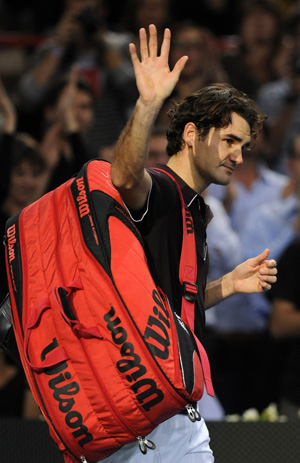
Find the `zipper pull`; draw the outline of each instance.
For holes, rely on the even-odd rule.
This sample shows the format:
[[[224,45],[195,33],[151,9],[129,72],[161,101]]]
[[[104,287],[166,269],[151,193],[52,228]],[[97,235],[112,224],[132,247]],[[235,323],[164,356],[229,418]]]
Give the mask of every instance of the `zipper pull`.
[[[137,438],[139,445],[140,451],[145,455],[147,452],[147,448],[152,449],[150,450],[155,450],[156,448],[156,446],[152,441],[145,438],[140,437],[142,436],[137,437]]]
[[[198,411],[190,404],[189,404],[185,407],[187,411],[187,412],[189,419],[193,422],[202,420],[201,419],[201,417]]]
[[[88,462],[84,456],[81,456],[80,458],[82,462],[83,463],[88,463]]]

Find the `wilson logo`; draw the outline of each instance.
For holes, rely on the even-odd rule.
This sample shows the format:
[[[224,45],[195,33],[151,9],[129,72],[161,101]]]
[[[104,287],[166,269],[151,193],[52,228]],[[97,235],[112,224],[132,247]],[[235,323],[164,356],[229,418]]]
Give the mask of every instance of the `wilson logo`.
[[[78,438],[78,443],[81,447],[93,440],[93,435],[88,430],[87,426],[83,424],[83,417],[79,411],[73,410],[76,404],[75,399],[80,390],[80,386],[76,381],[72,381],[72,374],[67,370],[68,366],[67,362],[62,362],[57,366],[48,370],[45,370],[45,374],[54,377],[48,381],[49,388],[53,391],[53,397],[57,402],[59,411],[65,415],[65,421],[68,427],[72,430],[72,434],[76,440]],[[41,352],[41,360],[44,360],[49,353],[59,346],[57,339],[53,338],[52,342]]]
[[[8,255],[9,263],[11,263],[15,258],[15,252],[14,248],[16,241],[16,227],[14,223],[12,226],[7,229],[7,241]]]
[[[156,382],[152,379],[146,377],[147,373],[146,367],[142,364],[140,356],[135,351],[134,345],[128,341],[128,335],[126,330],[121,324],[120,318],[116,316],[115,308],[111,307],[110,311],[104,315],[104,319],[107,324],[107,328],[111,333],[112,340],[116,345],[120,346],[120,353],[121,359],[116,362],[117,369],[122,373],[126,373],[126,379],[129,383],[133,383],[130,387],[136,395],[138,401],[146,411],[159,404],[163,400],[164,396],[163,392],[158,388]]]
[[[78,195],[76,199],[78,203],[80,218],[81,218],[90,213],[90,210],[87,198],[86,190],[85,187],[83,177],[76,179],[76,183],[78,191]]]
[[[170,326],[169,315],[165,308],[157,291],[153,289],[152,296],[153,300],[155,304],[153,307],[153,315],[149,316],[146,329],[144,333],[144,339],[146,340],[147,344],[153,355],[163,360],[168,359],[169,355],[170,338],[168,331],[170,330]]]

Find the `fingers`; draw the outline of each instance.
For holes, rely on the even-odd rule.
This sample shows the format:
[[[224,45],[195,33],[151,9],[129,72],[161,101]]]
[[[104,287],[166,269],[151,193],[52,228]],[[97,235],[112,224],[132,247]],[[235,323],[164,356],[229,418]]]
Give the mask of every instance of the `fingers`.
[[[270,253],[270,250],[269,249],[265,249],[261,254],[256,257],[256,259],[260,262],[261,262],[265,261],[268,257]]]
[[[277,262],[273,259],[269,260],[268,260],[264,263],[266,264],[268,268],[272,268],[277,267]]]
[[[137,55],[136,48],[135,44],[134,43],[130,43],[129,45],[129,49],[131,57],[132,63],[135,70],[140,62]]]
[[[179,76],[185,65],[188,60],[188,56],[183,56],[178,60],[173,69],[173,72]]]
[[[267,291],[267,290],[271,289],[272,285],[277,282],[277,269],[276,265],[277,265],[275,260],[270,260],[265,262],[266,266],[262,267],[259,272],[259,277],[260,283],[263,289]]]
[[[148,40],[147,33],[145,28],[141,28],[139,31],[140,51],[141,61],[143,61],[150,57],[151,58],[156,58],[158,49],[157,32],[156,26],[150,23],[149,28],[149,43]],[[164,37],[161,49],[161,56],[168,59],[170,49],[171,33],[169,29],[165,29],[164,33]],[[133,43],[129,45],[131,56],[136,53]]]
[[[140,49],[141,59],[142,61],[146,60],[149,56],[148,50],[147,35],[146,30],[143,28],[141,28],[139,32],[140,44]]]
[[[149,46],[150,58],[156,58],[157,56],[157,46],[158,48],[157,41],[157,32],[156,28],[153,24],[149,26]]]
[[[169,54],[170,50],[171,38],[171,33],[169,29],[167,27],[164,32],[164,36],[161,48],[161,56],[167,59],[168,59]]]

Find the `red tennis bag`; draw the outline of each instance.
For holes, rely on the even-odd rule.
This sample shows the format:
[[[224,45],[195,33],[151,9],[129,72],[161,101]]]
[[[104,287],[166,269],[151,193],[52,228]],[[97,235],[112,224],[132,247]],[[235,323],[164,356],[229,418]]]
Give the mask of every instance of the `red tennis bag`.
[[[164,295],[155,285],[148,268],[141,237],[110,180],[110,165],[107,161],[96,160],[87,162],[77,176],[49,193],[8,220],[6,227],[6,259],[13,325],[21,360],[30,387],[48,425],[51,436],[63,453],[66,462],[98,462],[128,443],[138,439],[142,453],[156,446],[145,438],[158,424],[186,408],[191,419],[199,419],[199,415],[190,405],[202,397],[204,386],[203,373],[207,360],[189,328],[171,309]],[[194,296],[194,282],[187,283],[186,301],[193,306]]]

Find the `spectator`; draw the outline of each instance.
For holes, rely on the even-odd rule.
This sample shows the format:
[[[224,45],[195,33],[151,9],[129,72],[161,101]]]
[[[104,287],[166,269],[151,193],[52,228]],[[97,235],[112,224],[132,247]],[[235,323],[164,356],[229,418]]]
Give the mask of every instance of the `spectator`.
[[[165,115],[174,101],[180,101],[188,95],[198,90],[205,85],[216,82],[224,82],[228,80],[227,76],[221,65],[215,39],[212,33],[208,30],[197,25],[191,21],[182,21],[174,25],[172,29],[173,31],[170,56],[170,63],[172,67],[182,55],[187,55],[189,58],[178,82],[174,90],[164,105],[158,118],[159,122],[166,125],[168,121]]]
[[[16,138],[12,138],[7,146],[11,151],[7,151],[3,143],[0,148],[1,154],[12,158],[10,169],[5,172],[2,169],[1,175],[7,176],[8,184],[8,190],[3,190],[0,202],[0,230],[3,237],[6,222],[9,217],[18,212],[39,198],[44,192],[48,175],[46,163],[42,156],[37,142],[25,134],[18,134]],[[0,259],[0,272],[1,276],[0,283],[0,299],[3,300],[8,290],[5,268],[4,246],[1,246]]]
[[[281,29],[282,31],[280,10],[274,1],[270,0],[251,0],[243,3],[240,8],[241,14],[239,32],[238,37],[240,42],[236,52],[232,53],[224,54],[223,63],[231,84],[255,98],[258,90],[260,86],[277,78],[276,60],[281,44]]]
[[[40,133],[35,133],[35,124],[39,121],[40,115],[46,101],[48,92],[51,85],[67,73],[75,66],[80,74],[90,82],[95,92],[96,101],[95,112],[95,119],[89,132],[89,141],[92,151],[98,153],[100,148],[113,145],[128,118],[137,94],[136,86],[131,68],[129,69],[128,63],[117,50],[108,44],[105,39],[106,28],[103,19],[102,0],[90,0],[86,1],[68,0],[65,10],[57,25],[55,34],[38,48],[34,54],[27,70],[21,78],[18,97],[19,103],[19,111],[21,115],[20,128],[40,138]]]
[[[235,0],[204,0],[197,2],[190,0],[183,3],[177,0],[173,0],[174,13],[177,20],[181,19],[185,20],[195,18],[199,26],[209,28],[216,36],[221,37],[225,35],[232,35],[237,33],[237,26],[239,19],[237,6],[239,2]]]
[[[45,105],[44,111],[45,117],[44,116],[45,129],[41,143],[42,147],[42,151],[48,165],[50,177],[47,189],[52,189],[58,186],[80,170],[82,166],[92,155],[88,149],[87,140],[87,134],[94,118],[94,96],[91,86],[84,80],[78,77],[76,69],[72,69],[70,76],[62,79],[55,84],[49,93],[48,99]]]
[[[300,258],[300,241],[298,236],[287,248],[283,253],[278,264],[279,274],[278,281],[270,293],[270,297],[272,301],[272,313],[270,323],[270,329],[271,333],[278,342],[280,346],[283,359],[279,358],[277,364],[279,368],[279,375],[280,379],[278,404],[280,413],[287,416],[290,419],[299,419],[300,399],[300,308],[299,304],[300,298],[300,283],[298,263]]]
[[[45,161],[41,154],[40,147],[36,141],[26,134],[15,134],[17,119],[15,108],[7,94],[1,80],[0,81],[0,113],[3,118],[3,123],[2,132],[0,140],[1,166],[0,179],[0,229],[3,236],[6,221],[10,216],[18,212],[24,207],[37,199],[44,191],[47,179],[47,170]],[[5,267],[4,246],[0,246],[0,299],[2,302],[8,291]]]
[[[279,198],[260,205],[250,211],[247,217],[241,234],[241,238],[245,252],[245,257],[249,256],[249,251],[254,252],[262,247],[267,243],[273,258],[278,259],[283,251],[298,234],[300,230],[300,218],[299,214],[300,206],[300,134],[297,134],[289,150],[289,154],[287,160],[289,176],[289,181],[284,187]]]
[[[160,44],[163,37],[163,32],[165,27],[170,27],[172,20],[171,0],[129,0],[121,5],[122,14],[118,24],[114,26],[117,33],[109,35],[121,49],[124,54],[130,59],[130,56],[128,48],[128,42],[137,42],[139,35],[139,31],[142,27],[147,28],[151,24],[157,24],[158,40]]]
[[[167,141],[166,134],[166,129],[164,126],[160,126],[156,125],[158,126],[154,126],[149,142],[149,153],[147,161],[147,167],[154,167],[158,163],[162,164],[166,164],[169,158],[166,152]]]
[[[261,410],[268,406],[272,399],[276,399],[275,393],[276,389],[271,387],[276,378],[274,360],[274,346],[268,331],[268,322],[270,311],[270,303],[264,294],[237,294],[214,307],[212,313],[208,314],[207,325],[208,329],[206,337],[207,349],[211,362],[213,379],[216,393],[224,409],[226,414],[242,413],[247,409],[253,407]],[[265,128],[257,138],[255,147],[244,152],[243,156],[244,162],[236,170],[232,177],[231,187],[227,189],[227,195],[223,199],[229,214],[231,227],[237,235],[239,244],[238,251],[244,256],[255,252],[250,243],[242,243],[241,238],[245,222],[250,214],[263,203],[267,205],[275,198],[279,198],[288,181],[287,177],[271,170],[265,165],[263,158],[268,142],[268,132]],[[215,279],[222,271],[217,261],[211,260],[211,270]],[[211,187],[209,191],[213,195],[224,187]],[[255,249],[260,248],[259,236],[256,235]],[[225,258],[223,262],[227,263],[225,251],[222,249]]]
[[[271,129],[270,148],[273,159],[273,168],[281,172],[286,173],[286,160],[289,146],[293,139],[300,129],[300,80],[299,71],[300,49],[300,10],[297,10],[288,20],[286,26],[286,33],[289,37],[289,46],[285,48],[285,55],[281,65],[282,77],[273,82],[267,83],[260,88],[256,100],[261,110],[267,114],[269,123]]]

